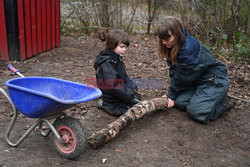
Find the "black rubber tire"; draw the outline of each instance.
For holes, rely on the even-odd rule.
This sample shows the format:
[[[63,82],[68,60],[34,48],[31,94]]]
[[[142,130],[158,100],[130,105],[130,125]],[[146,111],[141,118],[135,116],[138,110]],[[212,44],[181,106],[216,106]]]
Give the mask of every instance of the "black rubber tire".
[[[53,134],[52,141],[52,142],[58,154],[68,159],[72,159],[76,158],[81,155],[84,150],[86,146],[86,138],[84,129],[80,121],[74,118],[70,117],[64,117],[59,119],[54,122],[54,126],[56,129],[61,127],[63,126],[71,129],[73,132],[76,138],[76,144],[74,150],[71,151],[73,152],[67,153],[61,151],[56,142],[56,139],[58,142],[58,139]]]

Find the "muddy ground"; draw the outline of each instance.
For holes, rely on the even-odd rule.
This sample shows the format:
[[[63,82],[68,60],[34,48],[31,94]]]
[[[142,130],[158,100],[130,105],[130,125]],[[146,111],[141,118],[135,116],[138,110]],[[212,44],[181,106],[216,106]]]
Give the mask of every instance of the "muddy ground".
[[[49,137],[45,138],[33,132],[16,148],[8,146],[5,140],[5,133],[12,117],[12,110],[6,99],[1,94],[0,99],[0,167],[11,167],[56,166],[65,167],[72,166],[76,167],[89,166],[111,166],[115,167],[120,166],[125,166],[190,167],[243,167],[250,166],[250,144],[249,140],[250,128],[250,104],[237,99],[237,106],[227,114],[215,121],[207,125],[200,124],[188,118],[186,113],[175,109],[164,111],[159,111],[151,115],[146,116],[135,122],[112,141],[101,148],[96,150],[88,147],[80,157],[74,160],[68,160],[58,155],[50,141]],[[95,72],[93,68],[93,64],[95,57],[98,53],[105,46],[92,35],[88,36],[83,36],[76,39],[71,37],[62,37],[61,46],[57,48],[22,62],[14,62],[0,61],[0,86],[6,90],[4,82],[12,78],[17,77],[6,70],[6,65],[11,63],[17,68],[26,76],[46,76],[55,77],[82,83],[86,83],[87,77],[95,77]],[[132,41],[125,58],[128,72],[130,76],[142,79],[161,79],[163,87],[159,89],[155,89],[145,86],[140,89],[143,99],[148,99],[162,96],[167,90],[169,81],[165,62],[158,62],[156,42],[154,37],[140,36],[131,36]],[[86,130],[86,137],[95,131],[117,119],[96,108],[96,99],[76,106],[65,111],[70,115],[80,120]],[[220,60],[227,64],[231,81],[229,94],[242,99],[249,100],[249,64],[242,62],[236,63],[225,57]],[[11,135],[12,139],[17,139],[32,124],[34,120],[26,117],[20,114]]]

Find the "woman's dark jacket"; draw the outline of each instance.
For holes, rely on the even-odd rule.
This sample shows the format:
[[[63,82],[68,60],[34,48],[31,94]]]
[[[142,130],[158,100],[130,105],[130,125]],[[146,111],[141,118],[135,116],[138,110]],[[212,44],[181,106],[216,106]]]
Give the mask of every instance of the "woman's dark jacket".
[[[126,72],[126,69],[121,56],[117,54],[111,50],[105,50],[100,52],[98,56],[96,58],[94,65],[96,72],[97,84],[103,93],[102,98],[104,102],[105,103],[114,104],[112,105],[120,104],[124,104],[128,106],[130,106],[130,105],[137,96],[136,92],[137,88],[136,84],[129,78]]]
[[[174,100],[185,90],[193,86],[213,81],[216,85],[216,79],[223,78],[227,76],[227,71],[226,66],[214,58],[212,54],[208,51],[206,47],[200,43],[200,42],[190,35],[184,30],[185,39],[177,56],[177,63],[179,64],[173,65],[172,62],[168,58],[167,62],[169,67],[170,83],[167,96],[171,99]]]

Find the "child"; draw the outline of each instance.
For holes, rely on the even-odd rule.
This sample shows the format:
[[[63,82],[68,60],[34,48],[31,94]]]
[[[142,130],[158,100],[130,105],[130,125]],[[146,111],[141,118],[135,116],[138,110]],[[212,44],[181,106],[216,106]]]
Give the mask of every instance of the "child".
[[[165,22],[158,27],[157,33],[159,40],[159,52],[162,58],[167,60],[169,68],[170,84],[167,95],[162,96],[168,98],[168,108],[175,106],[181,109],[186,110],[189,116],[195,120],[206,124],[211,121],[215,120],[233,107],[236,104],[226,96],[229,86],[228,72],[227,71],[226,66],[214,58],[212,54],[208,51],[206,47],[188,33],[182,26],[181,22],[176,17],[170,17],[165,20]]]
[[[108,35],[106,42],[106,50],[100,52],[95,61],[94,66],[96,71],[97,85],[101,90],[103,94],[101,98],[98,102],[98,107],[103,109],[108,113],[114,116],[119,116],[124,114],[131,107],[136,104],[140,100],[140,96],[137,92],[137,87],[135,83],[129,78],[126,72],[126,68],[121,56],[126,52],[126,49],[130,44],[128,36],[124,31],[120,30],[112,30]]]

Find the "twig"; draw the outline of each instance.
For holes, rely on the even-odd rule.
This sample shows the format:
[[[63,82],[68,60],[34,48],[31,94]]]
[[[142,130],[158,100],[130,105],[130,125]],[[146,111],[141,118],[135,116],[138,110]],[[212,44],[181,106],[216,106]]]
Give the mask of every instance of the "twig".
[[[61,27],[63,27],[69,17],[71,17],[71,15],[75,12],[76,8],[77,7],[73,6],[74,8],[71,12],[65,19],[61,25]]]
[[[143,24],[148,24],[150,22],[145,22],[138,20],[134,19],[133,22],[137,22]]]
[[[229,97],[239,100],[243,101],[247,103],[250,103],[250,100],[242,99],[238,97],[231,95],[228,94]]]
[[[136,12],[137,7],[139,3],[137,0],[136,6],[133,10],[133,14],[127,27],[126,31],[128,31],[129,28],[132,22]]]

